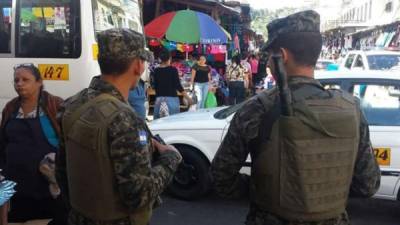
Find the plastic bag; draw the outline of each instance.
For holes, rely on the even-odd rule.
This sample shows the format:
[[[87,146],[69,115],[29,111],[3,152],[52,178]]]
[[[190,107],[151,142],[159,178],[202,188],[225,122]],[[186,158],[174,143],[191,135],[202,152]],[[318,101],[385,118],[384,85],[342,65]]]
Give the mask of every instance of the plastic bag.
[[[6,180],[2,180],[0,184],[0,206],[1,206],[5,203],[13,196],[15,192],[14,188],[16,185],[16,183],[12,181]]]
[[[217,100],[214,93],[210,92],[208,92],[207,97],[205,103],[205,108],[210,108],[217,107],[218,103],[217,105]]]

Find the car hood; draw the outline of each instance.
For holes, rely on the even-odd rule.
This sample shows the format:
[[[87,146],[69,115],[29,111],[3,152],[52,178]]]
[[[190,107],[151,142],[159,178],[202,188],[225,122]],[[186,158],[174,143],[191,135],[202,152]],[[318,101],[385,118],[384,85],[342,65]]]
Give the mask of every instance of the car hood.
[[[223,129],[227,122],[225,119],[215,119],[214,114],[226,107],[216,107],[218,108],[205,109],[197,110],[199,111],[181,113],[155,120],[150,123],[149,126],[151,130],[165,130],[188,129]]]

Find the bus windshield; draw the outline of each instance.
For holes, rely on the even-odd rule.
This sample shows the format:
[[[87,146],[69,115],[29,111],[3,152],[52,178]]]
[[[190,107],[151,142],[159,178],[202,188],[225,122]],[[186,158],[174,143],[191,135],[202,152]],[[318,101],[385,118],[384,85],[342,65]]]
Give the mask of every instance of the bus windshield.
[[[0,0],[0,54],[9,53],[11,53],[11,23],[11,0]]]
[[[140,9],[139,5],[138,0],[124,0],[120,1],[112,0],[92,0],[94,24],[96,33],[112,28],[128,28],[136,31],[142,33],[141,18]]]
[[[48,58],[76,58],[80,56],[81,50],[80,38],[79,7],[79,2],[71,0],[19,0],[17,6],[16,13],[17,17],[16,32],[16,50],[15,52],[17,57]]]

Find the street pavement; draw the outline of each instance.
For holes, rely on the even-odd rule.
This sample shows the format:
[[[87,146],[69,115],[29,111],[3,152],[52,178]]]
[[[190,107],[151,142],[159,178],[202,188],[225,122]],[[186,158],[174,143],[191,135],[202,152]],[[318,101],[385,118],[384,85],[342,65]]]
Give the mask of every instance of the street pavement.
[[[178,200],[167,195],[163,195],[163,199],[164,203],[154,211],[153,217],[150,225],[244,225],[244,223],[248,208],[248,202],[242,201],[224,200],[212,195],[196,201],[186,201]],[[400,225],[400,202],[375,199],[350,199],[348,210],[353,225]],[[12,225],[46,225],[49,220],[42,220],[40,221],[32,221],[22,224],[9,224]]]
[[[248,202],[242,201],[224,200],[212,195],[196,201],[184,201],[175,199],[165,194],[163,198],[164,203],[154,211],[153,218],[150,224],[153,225],[243,225],[248,209]],[[400,225],[400,202],[375,199],[350,199],[349,204],[348,211],[352,221],[352,225]]]

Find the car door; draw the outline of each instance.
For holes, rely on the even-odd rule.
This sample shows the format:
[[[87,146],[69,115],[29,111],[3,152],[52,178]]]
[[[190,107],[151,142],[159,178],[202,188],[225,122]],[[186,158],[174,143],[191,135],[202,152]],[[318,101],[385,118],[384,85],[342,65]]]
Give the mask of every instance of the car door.
[[[400,172],[400,139],[398,138],[400,134],[400,83],[393,81],[376,80],[362,81],[361,80],[351,82],[349,91],[355,96],[359,98],[363,112],[369,124],[370,132],[370,137],[374,152],[382,172],[380,189],[378,191],[377,196],[390,199],[396,199],[398,194],[396,186],[398,185]]]
[[[238,104],[230,106],[223,110],[223,112],[218,115],[219,119],[223,119],[226,123],[225,128],[224,126],[223,132],[221,136],[221,143],[229,129],[231,120],[232,120],[235,114],[245,103],[246,102],[243,102]]]

